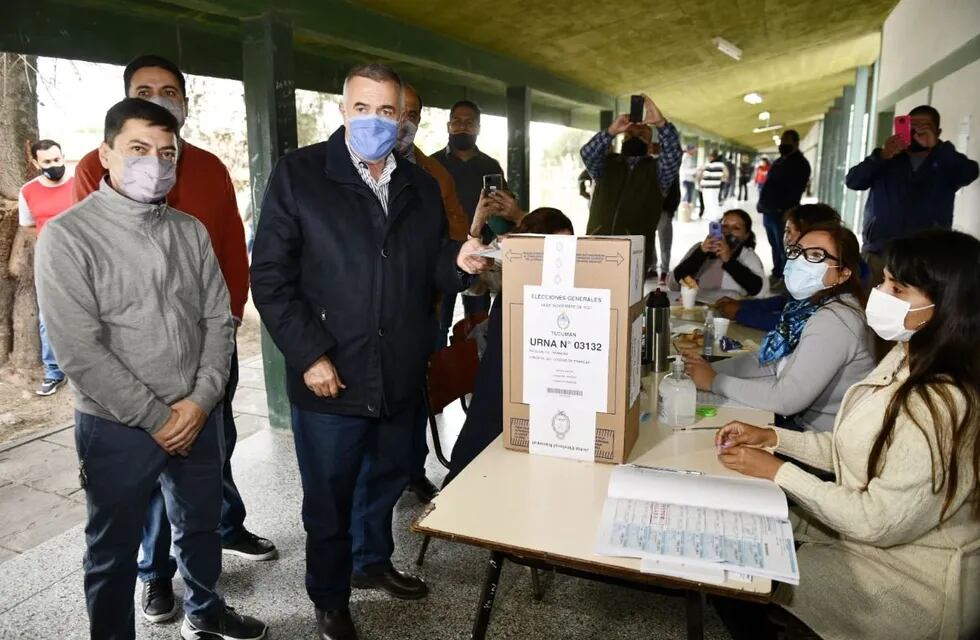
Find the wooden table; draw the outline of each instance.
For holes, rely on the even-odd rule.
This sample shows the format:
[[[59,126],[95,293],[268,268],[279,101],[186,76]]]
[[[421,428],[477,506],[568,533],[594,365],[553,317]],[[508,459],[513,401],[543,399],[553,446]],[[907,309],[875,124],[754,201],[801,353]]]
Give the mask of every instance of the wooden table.
[[[548,568],[567,574],[644,589],[667,590],[684,594],[687,601],[688,638],[702,638],[704,594],[715,594],[761,602],[767,601],[771,592],[771,581],[758,579],[751,583],[729,582],[717,585],[640,572],[640,559],[601,556],[594,553],[599,521],[613,465],[539,456],[504,449],[500,438],[493,442],[442,491],[429,510],[413,526],[413,530],[434,537],[474,545],[492,551],[471,638],[485,639],[502,566],[506,559],[537,568]],[[674,431],[651,420],[641,423],[640,436],[628,462],[652,466],[691,469],[719,475],[739,475],[722,467],[715,455],[712,430]],[[773,421],[771,412],[719,408],[717,417],[702,420],[698,426],[720,425],[735,418],[765,425]],[[645,384],[655,384],[656,377],[648,377]]]

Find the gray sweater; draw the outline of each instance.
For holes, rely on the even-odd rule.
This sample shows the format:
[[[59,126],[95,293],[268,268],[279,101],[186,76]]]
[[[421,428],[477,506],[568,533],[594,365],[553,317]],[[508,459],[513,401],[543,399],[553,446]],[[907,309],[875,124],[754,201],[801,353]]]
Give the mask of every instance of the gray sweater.
[[[61,369],[65,372],[75,392],[76,410],[155,433],[170,418],[170,405],[187,397],[209,413],[225,392],[234,340],[229,295],[205,228],[198,220],[164,205],[146,205],[117,194],[104,180],[100,189],[46,225],[36,250],[36,287],[49,338]]]
[[[865,318],[856,299],[851,296],[843,296],[842,301],[831,302],[812,315],[805,325],[799,343],[793,352],[779,361],[760,365],[756,354],[749,354],[714,363],[713,367],[718,374],[712,386],[713,392],[750,406],[788,416],[799,415],[799,422],[809,431],[831,431],[844,394],[851,386],[864,379],[875,367]]]

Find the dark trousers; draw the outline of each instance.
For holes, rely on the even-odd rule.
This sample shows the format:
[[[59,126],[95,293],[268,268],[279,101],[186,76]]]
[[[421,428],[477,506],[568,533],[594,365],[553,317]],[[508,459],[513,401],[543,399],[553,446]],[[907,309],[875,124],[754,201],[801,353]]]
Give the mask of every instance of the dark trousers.
[[[408,482],[413,431],[417,424],[417,406],[382,419],[309,412],[293,406],[292,410],[292,426],[303,491],[302,518],[307,535],[306,548],[306,586],[308,595],[316,607],[324,610],[346,608],[350,597],[350,582],[352,573],[367,575],[382,573],[391,568],[390,558],[394,548],[392,532],[392,510]]]
[[[763,214],[763,224],[771,247],[773,263],[773,268],[772,275],[775,277],[782,277],[786,258],[783,238],[784,234],[784,223],[781,215],[777,215]]]
[[[232,475],[231,458],[237,442],[237,429],[234,421],[232,403],[239,379],[237,347],[232,356],[230,374],[222,404],[222,415],[221,426],[223,430],[225,456],[222,473],[222,496],[221,519],[219,531],[223,540],[231,540],[243,530],[246,513],[245,507]],[[144,582],[159,579],[172,579],[177,569],[177,563],[170,554],[171,534],[163,493],[158,485],[151,498],[143,530],[142,555],[139,560],[139,579]]]
[[[745,179],[740,179],[739,182],[738,194],[737,199],[740,201],[748,201],[748,178]]]
[[[134,611],[134,589],[137,573],[137,554],[146,512],[153,492],[161,486],[174,535],[173,541],[177,554],[177,564],[186,584],[184,607],[187,615],[196,617],[211,614],[225,605],[215,589],[221,570],[221,541],[217,531],[221,507],[221,462],[224,458],[224,442],[220,432],[223,409],[219,406],[212,412],[187,457],[169,455],[142,429],[76,412],[76,447],[86,478],[87,521],[85,531],[87,548],[84,563],[84,586],[89,617],[91,638],[99,640],[132,640],[135,636]]]
[[[704,202],[703,191],[699,189],[697,193],[698,197],[699,205],[699,218],[703,217],[705,207]]]

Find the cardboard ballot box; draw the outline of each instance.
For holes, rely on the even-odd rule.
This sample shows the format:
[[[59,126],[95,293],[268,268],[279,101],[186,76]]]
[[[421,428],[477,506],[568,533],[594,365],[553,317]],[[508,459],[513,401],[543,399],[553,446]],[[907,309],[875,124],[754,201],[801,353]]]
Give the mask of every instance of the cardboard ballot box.
[[[508,449],[610,463],[624,463],[638,436],[644,265],[643,236],[591,237],[517,235],[507,237],[502,245],[504,444]]]

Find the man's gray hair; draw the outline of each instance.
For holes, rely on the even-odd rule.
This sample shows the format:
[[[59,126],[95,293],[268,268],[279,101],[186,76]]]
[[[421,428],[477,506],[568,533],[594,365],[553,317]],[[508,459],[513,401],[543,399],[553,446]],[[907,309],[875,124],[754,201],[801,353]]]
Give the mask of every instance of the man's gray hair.
[[[390,82],[396,85],[399,97],[399,109],[404,108],[404,101],[403,84],[401,79],[397,72],[388,65],[381,63],[370,63],[357,66],[351,69],[344,81],[343,90],[343,100],[346,102],[348,84],[352,78],[359,77],[367,78],[377,82]]]

